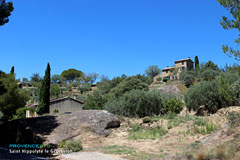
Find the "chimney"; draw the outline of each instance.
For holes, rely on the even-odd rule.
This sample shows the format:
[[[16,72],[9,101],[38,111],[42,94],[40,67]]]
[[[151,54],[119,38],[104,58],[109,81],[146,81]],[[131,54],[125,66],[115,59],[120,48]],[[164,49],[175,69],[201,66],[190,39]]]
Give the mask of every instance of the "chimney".
[[[169,68],[169,66],[166,67]]]

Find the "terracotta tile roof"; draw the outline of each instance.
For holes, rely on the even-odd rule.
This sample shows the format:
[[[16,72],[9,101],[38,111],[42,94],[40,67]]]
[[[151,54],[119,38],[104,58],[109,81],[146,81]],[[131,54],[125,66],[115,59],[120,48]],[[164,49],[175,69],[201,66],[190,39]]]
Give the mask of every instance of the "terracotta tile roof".
[[[167,67],[163,69],[163,71],[168,70],[174,69],[176,67]]]
[[[175,63],[181,62],[184,61],[189,61],[194,62],[190,59],[192,58],[186,58],[188,59],[184,59],[175,61]]]

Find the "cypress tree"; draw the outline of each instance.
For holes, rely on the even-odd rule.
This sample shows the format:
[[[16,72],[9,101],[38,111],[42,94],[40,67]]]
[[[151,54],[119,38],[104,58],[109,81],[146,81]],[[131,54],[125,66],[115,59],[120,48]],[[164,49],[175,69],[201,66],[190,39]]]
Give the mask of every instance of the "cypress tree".
[[[10,73],[10,74],[14,75],[14,66],[12,66]]]
[[[48,62],[47,67],[45,73],[44,79],[42,80],[42,84],[40,89],[39,104],[37,109],[37,113],[40,114],[49,113],[49,109],[50,93],[50,66]]]
[[[195,70],[199,70],[200,69],[199,64],[198,56],[195,56]]]

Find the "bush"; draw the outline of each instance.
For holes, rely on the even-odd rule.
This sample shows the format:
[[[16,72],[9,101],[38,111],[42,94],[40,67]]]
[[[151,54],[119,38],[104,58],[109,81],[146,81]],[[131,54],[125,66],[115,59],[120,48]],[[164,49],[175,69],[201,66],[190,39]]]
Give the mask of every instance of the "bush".
[[[177,113],[177,114],[181,112],[183,108],[184,102],[183,104],[180,100],[176,99],[169,99],[166,103],[164,109],[164,110],[166,113],[169,112]]]
[[[200,106],[205,105],[207,106],[208,111],[213,113],[216,112],[216,108],[214,107],[219,107],[221,106],[221,102],[220,97],[218,90],[218,83],[215,81],[203,81],[194,86],[189,89],[187,93],[186,92],[184,96],[186,107],[187,105],[188,110],[197,110]]]
[[[154,115],[159,115],[163,109],[163,104],[160,92],[155,92],[153,91],[149,92],[142,90],[133,90],[129,92],[124,94],[123,96],[118,99],[112,101],[108,101],[105,105],[105,109],[115,114],[118,114],[129,117],[142,117]]]
[[[184,71],[180,73],[180,80],[184,83],[186,87],[190,87],[190,85],[192,85],[195,79],[194,74],[193,76],[193,72],[188,71]]]
[[[160,82],[161,80],[162,82],[162,77],[158,77],[156,80]]]
[[[105,108],[103,107],[106,102],[107,102],[107,97],[106,99],[105,95],[102,95],[101,92],[96,90],[96,91],[93,92],[93,94],[89,94],[86,99],[84,106],[85,109],[95,109],[99,110]]]
[[[204,70],[201,74],[201,78],[206,81],[214,80],[216,76],[220,75],[219,74],[219,71],[211,69],[208,69]]]
[[[165,113],[164,108],[165,103],[170,99],[176,98],[176,96],[171,94],[162,94],[160,91],[156,90],[149,91],[139,90],[133,90],[131,91],[126,93],[121,97],[117,99],[108,101],[104,106],[105,109],[112,113],[129,117],[141,117],[157,115],[163,114]]]
[[[29,113],[34,113],[35,110],[33,108],[27,107],[23,107],[18,109],[17,108],[16,113],[13,117],[13,119],[27,118],[26,117],[26,111],[28,110],[31,112]]]
[[[54,98],[59,97],[61,91],[59,86],[56,84],[52,84],[50,90],[50,94],[51,98]]]
[[[63,144],[63,149],[66,150],[71,150],[73,152],[77,152],[82,150],[83,149],[82,144],[80,141],[68,141],[70,142],[66,142],[66,144]]]
[[[78,89],[80,92],[81,90],[81,93],[88,91],[92,90],[91,89],[91,84],[89,83],[85,83],[81,85]]]
[[[148,85],[143,80],[138,77],[134,76],[135,77],[129,77],[125,79],[116,86],[115,88],[111,89],[110,94],[111,94],[118,98],[119,97],[123,95],[123,94],[132,90],[148,90]]]
[[[231,85],[232,92],[234,96],[233,99],[233,103],[235,104],[239,104],[240,102],[240,80],[236,81]]]

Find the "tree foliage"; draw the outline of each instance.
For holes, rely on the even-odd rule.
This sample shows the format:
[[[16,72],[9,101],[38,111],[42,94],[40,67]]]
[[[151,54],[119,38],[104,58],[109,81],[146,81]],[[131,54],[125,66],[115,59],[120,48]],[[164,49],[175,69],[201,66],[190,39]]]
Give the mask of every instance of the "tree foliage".
[[[166,96],[163,94],[158,90],[147,91],[141,90],[132,90],[128,92],[127,92],[120,97],[121,98],[109,100],[104,106],[105,109],[112,113],[129,117],[141,117],[157,115],[164,114],[168,112],[177,112],[181,111],[181,107],[177,106],[181,103],[170,103],[169,99],[175,97],[173,96]],[[170,106],[167,111],[165,106]],[[179,102],[179,100],[176,101]],[[182,107],[182,102],[181,105]]]
[[[210,69],[215,70],[219,70],[218,65],[211,61],[207,61],[209,62],[203,64],[201,69],[204,70]]]
[[[4,119],[8,120],[12,118],[18,108],[24,107],[26,103],[29,98],[25,91],[21,91],[18,87],[17,82],[12,74],[5,74],[4,72],[0,72],[0,110],[3,114],[4,115],[3,118]]]
[[[170,99],[166,101],[164,109],[164,112],[167,113],[171,112],[179,114],[177,113],[180,113],[182,111],[184,103],[178,99],[174,98],[175,99]]]
[[[81,91],[81,93],[88,91],[92,90],[91,89],[91,83],[83,83],[85,84],[81,84],[79,88],[77,89]]]
[[[10,73],[10,74],[14,75],[14,66],[12,66]]]
[[[101,93],[100,91],[94,91],[93,94],[89,94],[86,99],[85,101],[84,108],[87,109],[98,109],[96,110],[102,109],[104,108],[104,104],[108,101],[107,100],[106,96]]]
[[[184,71],[180,73],[180,80],[184,83],[186,87],[191,87],[189,86],[193,85],[194,79],[195,81],[195,76],[193,72],[191,71]]]
[[[13,3],[11,2],[5,3],[5,0],[4,0],[2,4],[0,2],[0,26],[4,25],[4,24],[9,22],[9,18],[8,17],[12,14],[10,13],[14,10]]]
[[[220,23],[224,29],[228,30],[233,29],[237,29],[239,33],[240,31],[240,21],[239,17],[240,13],[240,1],[238,0],[218,0],[219,3],[225,8],[229,11],[232,16],[232,18],[231,19],[227,18],[229,17],[223,16],[221,21]],[[232,56],[234,56],[236,60],[240,60],[240,51],[238,50],[236,50],[232,47],[227,46],[229,45],[223,45],[222,48],[224,53],[225,53],[231,57]],[[235,41],[235,42],[238,46],[240,43],[240,37],[238,37]]]
[[[188,91],[184,96],[185,102],[186,105],[189,110],[196,110],[201,106],[205,104],[210,112],[215,112],[217,108],[221,106],[221,99],[220,99],[218,83],[217,81],[203,81],[191,87]]]
[[[216,77],[217,76],[219,75],[219,71],[218,71],[211,69],[208,69],[204,70],[201,74],[201,78],[206,81],[214,80]]]
[[[106,79],[102,80],[101,81],[97,83],[97,88],[103,93],[108,93],[111,89],[115,87],[121,82],[128,77],[125,75],[120,76],[122,77],[115,77],[111,80]]]
[[[34,82],[41,82],[42,78],[41,78],[39,73],[33,73],[31,77],[30,76],[31,80],[29,81]]]
[[[200,69],[199,65],[199,61],[198,56],[195,56],[195,70],[199,70]]]
[[[111,89],[110,94],[113,94],[115,98],[116,97],[119,97],[123,95],[123,94],[132,90],[148,90],[148,85],[144,82],[145,81],[141,79],[133,76],[134,77],[129,77],[125,79],[116,86],[115,88]]]
[[[151,65],[153,66],[149,66],[145,71],[145,72],[147,75],[148,76],[152,78],[161,73],[161,69],[156,65]]]
[[[99,74],[95,73],[89,73],[85,76],[90,80],[88,81],[92,84],[96,81],[99,76]]]
[[[70,84],[71,82],[76,80],[76,78],[79,78],[84,77],[84,73],[81,71],[74,69],[70,69],[63,71],[61,74],[62,77],[66,78],[66,79]]]
[[[39,106],[38,104],[37,113],[40,114],[49,113],[49,109],[50,95],[50,69],[51,71],[50,66],[50,65],[48,62],[47,67],[45,73],[44,79],[42,81],[42,85],[40,89]]]
[[[60,95],[60,87],[56,84],[52,84],[50,88],[50,97],[53,98],[58,98]]]

